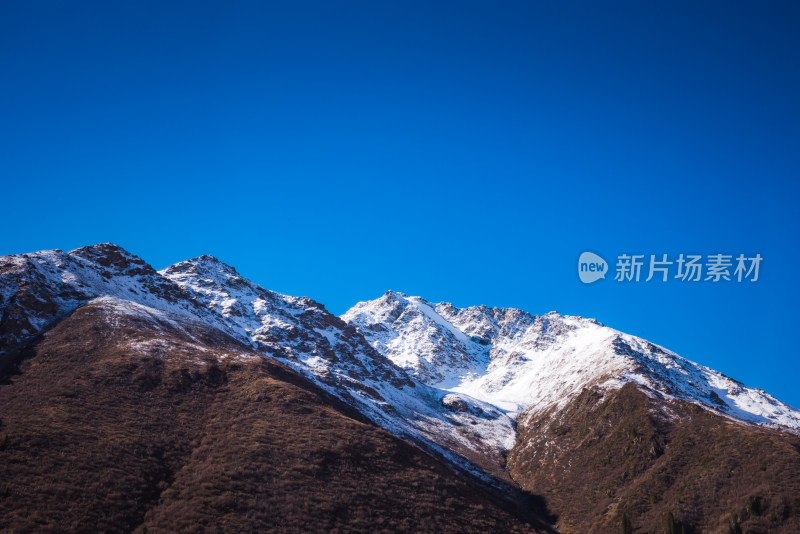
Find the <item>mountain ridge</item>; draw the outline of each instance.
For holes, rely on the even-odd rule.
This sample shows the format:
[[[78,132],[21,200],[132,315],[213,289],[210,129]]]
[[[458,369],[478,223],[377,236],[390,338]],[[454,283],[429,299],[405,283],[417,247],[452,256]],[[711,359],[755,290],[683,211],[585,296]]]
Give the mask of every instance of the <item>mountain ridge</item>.
[[[457,308],[449,303],[431,303],[421,298],[390,291],[378,299],[357,304],[341,317],[361,329],[373,345],[427,383],[444,384],[447,389],[469,393],[483,401],[498,403],[513,413],[542,402],[541,410],[547,408],[548,399],[523,400],[526,390],[543,388],[548,380],[563,379],[567,373],[563,371],[571,358],[578,361],[569,379],[582,373],[590,361],[595,371],[594,382],[601,374],[609,375],[605,382],[611,385],[632,381],[651,388],[654,393],[682,398],[732,417],[754,423],[776,423],[796,431],[800,428],[800,411],[757,388],[749,388],[740,382],[689,360],[648,341],[605,326],[597,320],[551,312],[539,317],[514,308],[491,308],[484,306]],[[500,388],[510,389],[503,382],[518,380],[523,373],[542,372],[541,366],[559,369],[558,374],[539,377],[527,385],[525,393],[511,392],[505,397],[493,394]],[[483,372],[496,376],[475,380],[464,360],[467,355],[477,355],[473,364],[484,366]],[[592,381],[576,378],[570,390],[550,397],[549,402],[576,394]],[[551,349],[568,342],[575,333],[591,339],[582,346],[568,346],[556,354]],[[552,358],[531,370],[531,359]],[[454,365],[438,368],[433,364],[438,359]],[[516,376],[497,376],[515,372]],[[576,355],[571,357],[564,350]]]
[[[229,532],[371,532],[377,527],[409,531],[478,532],[486,531],[543,532],[542,522],[498,494],[490,494],[454,472],[450,466],[369,421],[358,410],[332,396],[296,372],[199,320],[105,295],[82,305],[28,346],[15,371],[0,377],[0,531]]]
[[[800,502],[761,490],[759,494],[732,493],[729,502],[705,505],[701,513],[690,511],[672,486],[659,490],[670,499],[646,510],[637,505],[643,491],[627,473],[651,473],[660,462],[688,475],[700,468],[683,463],[669,450],[687,450],[681,443],[685,432],[702,432],[731,459],[738,453],[727,446],[738,425],[753,449],[782,459],[788,477],[794,477],[796,460],[791,444],[800,431],[800,412],[763,391],[753,388],[641,338],[608,327],[596,320],[550,312],[539,316],[519,309],[478,306],[459,308],[447,302],[436,303],[390,290],[375,300],[360,302],[337,318],[313,298],[282,295],[244,278],[235,268],[207,254],[156,271],[140,258],[109,242],[65,252],[58,250],[0,257],[0,368],[19,369],[29,347],[67,318],[89,306],[123,310],[145,330],[152,324],[181,336],[181,350],[206,354],[211,346],[233,344],[254,357],[277,361],[378,426],[432,455],[476,485],[506,495],[541,495],[554,505],[552,520],[569,533],[611,527],[626,513],[636,514],[652,528],[671,508],[688,525],[715,525],[720,513],[729,514],[753,497],[788,511],[776,513],[770,524],[780,524],[800,515]],[[621,479],[619,490],[595,497],[608,500],[605,508],[578,507],[575,500],[596,491],[577,477],[568,485],[558,482],[559,466],[577,464],[599,471],[607,460],[614,468],[607,475]],[[132,352],[161,357],[169,353],[169,344],[150,339],[129,344]],[[635,420],[631,435],[650,434],[649,442],[625,443],[626,435],[593,421],[602,414],[620,428]],[[640,455],[637,464],[609,461],[607,448],[621,446]],[[211,328],[217,337],[193,340],[181,334],[184,322]],[[794,487],[791,478],[776,485],[782,493]],[[550,517],[547,503],[535,506],[539,514]],[[747,476],[754,481],[768,471],[749,471]],[[132,341],[138,337],[135,331],[125,331]],[[752,526],[764,521],[748,516]]]

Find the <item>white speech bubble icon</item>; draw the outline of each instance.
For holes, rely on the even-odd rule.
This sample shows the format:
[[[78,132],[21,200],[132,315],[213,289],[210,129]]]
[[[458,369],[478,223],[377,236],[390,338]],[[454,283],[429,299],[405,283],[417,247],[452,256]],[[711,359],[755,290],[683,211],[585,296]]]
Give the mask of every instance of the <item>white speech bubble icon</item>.
[[[607,273],[608,265],[604,259],[598,255],[588,251],[582,253],[579,258],[578,265],[578,272],[580,280],[584,283],[589,284],[594,282],[602,278],[604,279]]]

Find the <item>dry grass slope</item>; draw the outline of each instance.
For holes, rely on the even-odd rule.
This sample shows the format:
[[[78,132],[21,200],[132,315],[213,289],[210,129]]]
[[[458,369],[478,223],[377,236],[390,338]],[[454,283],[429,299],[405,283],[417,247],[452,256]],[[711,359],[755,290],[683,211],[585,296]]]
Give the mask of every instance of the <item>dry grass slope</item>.
[[[22,353],[17,371],[0,380],[0,531],[8,532],[76,531],[204,532],[535,532],[532,525],[427,454],[371,424],[282,365],[260,358],[241,358],[244,348],[217,332],[192,324],[187,332],[166,321],[156,324],[90,304],[76,311]]]
[[[658,406],[631,383],[603,398],[595,391],[587,390],[554,419],[545,414],[521,428],[517,445],[509,456],[509,467],[514,478],[527,490],[543,494],[559,520],[557,525],[563,533],[625,532],[623,525],[630,524],[630,532],[671,533],[800,533],[800,438],[790,434],[733,422],[681,401],[670,405],[674,417],[659,416]]]

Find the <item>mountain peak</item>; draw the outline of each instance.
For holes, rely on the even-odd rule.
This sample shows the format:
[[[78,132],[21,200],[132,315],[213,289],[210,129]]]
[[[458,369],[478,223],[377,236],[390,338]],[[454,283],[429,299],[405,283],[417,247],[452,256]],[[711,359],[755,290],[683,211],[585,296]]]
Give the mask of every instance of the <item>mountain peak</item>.
[[[211,255],[204,254],[194,258],[176,263],[159,272],[167,276],[188,275],[200,276],[213,279],[221,275],[229,279],[245,280],[234,267],[226,263]]]
[[[217,265],[235,271],[234,267],[220,260],[212,255],[204,254],[185,261],[192,263],[199,264]]]
[[[111,255],[118,254],[122,256],[137,257],[122,247],[112,242],[104,242],[96,244],[80,247],[69,252],[69,254],[81,256],[90,254],[99,255]]]
[[[69,256],[106,268],[110,268],[116,271],[123,272],[133,268],[146,268],[150,271],[154,271],[145,261],[121,247],[113,243],[108,242],[87,246],[76,249],[69,252]]]
[[[663,398],[679,398],[741,420],[758,423],[777,423],[800,430],[800,413],[766,394],[745,386],[717,372],[688,360],[643,339],[614,330],[594,320],[552,311],[536,317],[518,309],[481,306],[458,308],[449,303],[432,304],[421,298],[401,296],[392,291],[378,299],[359,303],[341,317],[361,331],[373,347],[424,383],[467,395],[510,412],[541,411],[566,402],[588,387],[615,389],[630,381]]]

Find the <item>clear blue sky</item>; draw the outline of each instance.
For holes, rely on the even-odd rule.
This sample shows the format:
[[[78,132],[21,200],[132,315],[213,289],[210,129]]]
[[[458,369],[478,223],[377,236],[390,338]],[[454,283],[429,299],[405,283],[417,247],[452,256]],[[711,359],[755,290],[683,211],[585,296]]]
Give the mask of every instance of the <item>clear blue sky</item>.
[[[4,0],[0,5],[0,189],[3,221],[0,255],[113,241],[160,268],[203,253],[213,254],[269,289],[316,298],[338,315],[359,300],[375,298],[389,288],[461,305],[485,304],[596,317],[607,325],[644,337],[800,406],[797,312],[800,134],[800,12],[796,2],[161,2]],[[587,248],[613,261],[619,253],[760,253],[764,258],[759,282],[748,284],[620,284],[608,279],[586,287],[577,280],[576,259]]]

